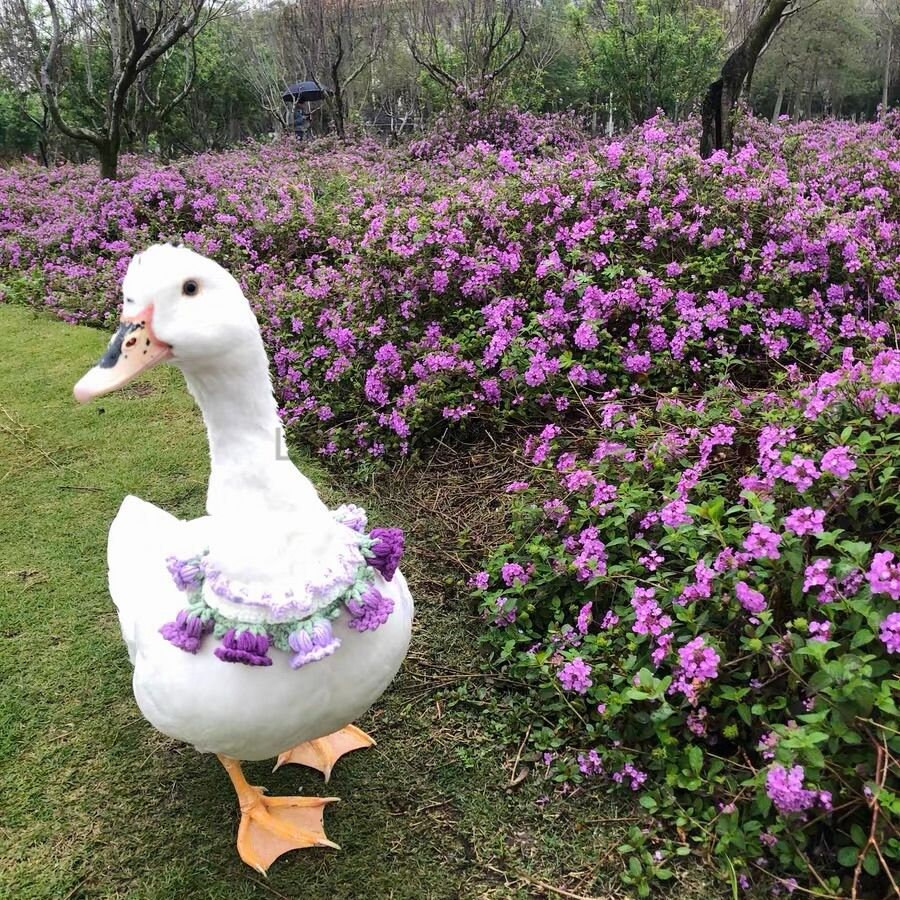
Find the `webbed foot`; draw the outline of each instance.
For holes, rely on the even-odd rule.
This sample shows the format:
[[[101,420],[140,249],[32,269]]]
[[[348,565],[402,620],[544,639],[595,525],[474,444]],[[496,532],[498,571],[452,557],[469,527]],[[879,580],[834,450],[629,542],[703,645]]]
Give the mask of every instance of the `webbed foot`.
[[[326,783],[330,778],[332,769],[337,760],[343,755],[354,750],[367,748],[375,745],[374,739],[354,725],[349,725],[339,731],[324,737],[305,742],[279,756],[275,768],[291,763],[304,765],[317,769],[323,773]]]

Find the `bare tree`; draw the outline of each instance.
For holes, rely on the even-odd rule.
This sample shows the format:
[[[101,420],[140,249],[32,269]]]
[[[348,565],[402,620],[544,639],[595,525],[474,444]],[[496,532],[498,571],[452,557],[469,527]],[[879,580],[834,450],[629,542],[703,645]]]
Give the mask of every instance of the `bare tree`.
[[[34,80],[56,127],[69,138],[93,145],[99,158],[101,177],[115,179],[127,120],[128,102],[134,92],[146,87],[146,74],[181,41],[193,42],[202,29],[214,18],[225,13],[227,0],[43,0],[45,7],[36,9],[26,0],[0,0],[0,13],[5,21],[17,25],[27,44]],[[75,124],[64,112],[60,100],[66,89],[66,61],[79,41],[85,46],[85,87],[92,114],[91,124]],[[179,93],[156,109],[155,117],[162,120],[187,94],[193,82],[193,67],[189,67],[190,74]],[[102,74],[95,73],[91,55],[99,46],[104,50],[104,64],[98,68]],[[153,105],[155,99],[144,89],[144,102]]]
[[[295,79],[296,53],[290,49],[290,39],[285,39],[279,20],[267,10],[251,12],[243,22],[243,34],[246,38],[241,43],[239,50],[242,67],[253,94],[277,131],[285,131],[291,128],[293,123],[293,107],[284,102],[283,97],[287,84]]]
[[[17,21],[10,16],[5,6],[0,3],[0,73],[20,97],[22,104],[22,112],[35,128],[37,135],[38,151],[42,165],[49,166],[51,157],[50,138],[51,123],[49,110],[46,103],[41,98],[40,113],[29,108],[28,97],[33,94],[34,83],[29,40],[21,29],[15,27]]]
[[[285,30],[298,56],[298,69],[302,69],[306,77],[327,89],[326,102],[339,137],[344,140],[346,134],[347,90],[378,56],[388,32],[384,0],[299,0],[284,9]]]
[[[731,52],[723,65],[720,77],[709,86],[701,108],[702,131],[700,147],[701,156],[708,157],[716,150],[723,149],[731,152],[733,140],[731,116],[746,82],[751,79],[757,60],[781,23],[791,12],[796,0],[764,0],[754,20],[737,46]]]
[[[527,9],[526,0],[412,0],[401,15],[404,38],[415,61],[440,85],[459,98],[466,109],[474,109],[490,95],[494,87],[521,56],[528,40]]]
[[[895,64],[894,55],[894,44],[895,32],[900,21],[900,0],[874,0],[885,35],[885,59],[882,78],[881,119],[885,119],[889,105],[891,76]]]

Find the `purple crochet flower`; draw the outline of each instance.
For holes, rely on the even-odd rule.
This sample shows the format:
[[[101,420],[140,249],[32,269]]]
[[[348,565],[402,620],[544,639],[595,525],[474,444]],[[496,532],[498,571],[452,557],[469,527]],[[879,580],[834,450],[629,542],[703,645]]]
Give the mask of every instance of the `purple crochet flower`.
[[[367,515],[365,510],[353,504],[345,504],[335,509],[334,514],[338,521],[355,531],[360,533],[364,533],[367,523]]]
[[[234,629],[229,629],[225,634],[222,640],[222,644],[214,651],[216,656],[223,661],[235,663],[241,663],[252,666],[272,666],[272,661],[267,654],[270,642],[266,634],[256,634],[248,630],[238,632]]]
[[[369,586],[359,599],[351,599],[344,603],[351,617],[348,622],[349,627],[359,631],[375,630],[386,622],[395,607],[392,598],[384,597],[375,587]]]
[[[183,610],[178,613],[175,621],[164,624],[159,630],[160,634],[176,647],[192,654],[197,653],[202,636],[212,630],[213,624],[211,620],[203,622],[199,616],[190,614],[188,610]]]
[[[166,561],[167,568],[175,583],[178,590],[185,592],[193,590],[201,585],[203,581],[203,571],[198,559],[181,560],[174,556],[169,556]]]
[[[396,528],[376,528],[371,531],[369,536],[373,543],[367,554],[370,564],[379,571],[386,581],[391,581],[402,557],[404,549],[404,534],[402,529]]]
[[[340,647],[340,640],[334,636],[330,623],[326,620],[319,620],[308,630],[302,628],[290,634],[287,642],[296,655],[290,661],[291,668],[299,668],[309,663],[320,660],[334,653]]]

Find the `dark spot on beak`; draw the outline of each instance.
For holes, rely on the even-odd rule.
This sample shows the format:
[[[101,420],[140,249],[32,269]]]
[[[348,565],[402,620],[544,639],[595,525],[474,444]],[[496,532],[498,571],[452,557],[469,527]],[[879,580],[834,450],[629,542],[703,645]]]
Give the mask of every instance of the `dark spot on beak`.
[[[137,323],[123,323],[119,327],[112,339],[106,351],[97,364],[101,368],[112,368],[118,360],[122,352],[123,340],[133,331],[140,327]],[[133,344],[136,339],[132,338],[130,343]]]

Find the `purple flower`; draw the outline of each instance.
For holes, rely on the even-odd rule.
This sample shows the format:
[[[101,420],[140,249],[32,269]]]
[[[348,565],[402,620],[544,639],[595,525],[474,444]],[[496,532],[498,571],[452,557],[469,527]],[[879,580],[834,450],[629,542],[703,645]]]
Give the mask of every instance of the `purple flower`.
[[[185,592],[189,592],[202,585],[204,576],[203,569],[198,558],[194,558],[186,560],[181,560],[174,556],[169,556],[166,561],[167,568],[175,583],[178,590]]]
[[[583,635],[587,633],[590,623],[592,620],[592,603],[589,601],[582,606],[577,617],[576,627],[579,633]]]
[[[311,662],[317,661],[333,654],[340,646],[340,640],[333,635],[332,627],[328,621],[323,619],[317,622],[310,628],[299,628],[290,634],[288,640],[289,647],[295,654],[289,663],[293,669],[299,668]]]
[[[647,774],[635,767],[632,763],[629,762],[624,765],[622,769],[612,774],[612,779],[621,785],[627,778],[629,781],[629,785],[632,791],[637,791],[647,779]]]
[[[720,660],[719,654],[712,648],[707,646],[703,636],[699,636],[678,650],[678,655],[680,664],[686,677],[693,679],[714,680],[718,675],[718,664]]]
[[[795,455],[787,466],[779,465],[773,468],[773,474],[794,485],[799,493],[809,489],[815,480],[819,478],[819,473],[812,461],[799,455]]]
[[[469,586],[479,590],[486,590],[489,584],[489,573],[485,571],[479,571],[469,580]]]
[[[586,776],[593,776],[603,774],[604,768],[600,757],[596,750],[592,750],[587,754],[578,754],[577,761],[580,772]]]
[[[820,586],[824,586],[829,582],[828,571],[831,565],[830,560],[824,558],[820,558],[813,561],[804,571],[805,579],[803,586],[803,592],[808,593],[813,587]]]
[[[751,589],[744,581],[738,581],[735,586],[735,594],[742,607],[753,614],[758,614],[765,610],[767,605],[763,594],[758,591]]]
[[[576,657],[561,668],[558,673],[558,678],[564,690],[585,695],[592,684],[590,677],[592,671],[591,666],[584,662],[580,657]]]
[[[768,770],[766,777],[766,791],[779,813],[784,815],[794,813],[802,813],[814,807],[820,800],[818,792],[804,787],[803,783],[805,775],[804,767],[798,765],[788,769],[777,763]],[[830,806],[830,794],[828,798]]]
[[[815,510],[810,507],[804,507],[793,510],[785,519],[785,528],[799,536],[810,534],[821,534],[824,530],[824,524],[825,510]]]
[[[381,574],[386,581],[392,580],[404,552],[404,534],[402,529],[396,528],[373,528],[369,536],[373,543],[366,553],[371,565]]]
[[[879,636],[889,653],[900,653],[900,612],[895,612],[888,615],[881,623]]]
[[[664,615],[661,608],[655,599],[655,589],[636,587],[631,600],[631,604],[635,612],[635,621],[632,627],[633,633],[658,636],[672,624],[672,619],[668,615]]]
[[[508,493],[520,492],[528,489],[529,485],[528,481],[513,481],[506,485],[505,490]]]
[[[656,571],[659,566],[664,562],[664,557],[659,554],[656,550],[651,550],[649,554],[639,557],[638,562],[647,569],[652,572]]]
[[[840,479],[845,480],[856,467],[856,463],[848,448],[844,446],[838,446],[827,451],[823,456],[820,463],[821,471],[831,474]]]
[[[267,654],[270,644],[268,636],[264,633],[255,633],[249,630],[237,632],[234,628],[227,630],[222,639],[222,644],[214,650],[214,654],[221,660],[232,663],[240,663],[252,666],[272,666],[272,660]]]
[[[743,547],[755,560],[764,558],[777,559],[781,556],[778,547],[782,537],[776,533],[769,527],[761,523],[754,523],[749,534],[744,542]]]
[[[202,621],[200,617],[191,613],[187,610],[183,610],[178,613],[175,621],[167,623],[160,627],[159,632],[165,639],[180,649],[193,654],[197,652],[202,636],[212,630],[213,626],[212,620]]]
[[[615,614],[612,610],[607,610],[601,623],[601,629],[608,630],[616,626],[620,622],[619,616]]]
[[[384,596],[373,586],[368,586],[360,597],[346,601],[345,605],[351,617],[348,622],[348,626],[353,629],[359,631],[375,630],[386,622],[394,608],[394,600]]]
[[[712,680],[718,677],[718,665],[721,658],[714,648],[707,646],[703,636],[699,636],[678,650],[679,663],[674,672],[674,678],[668,689],[668,693],[682,692],[692,706],[696,706],[699,701],[699,692]]]
[[[808,626],[808,632],[811,640],[825,642],[830,640],[831,624],[829,621],[811,621]]]
[[[707,731],[706,719],[708,714],[706,707],[700,707],[696,712],[692,712],[687,716],[686,723],[689,730],[697,736],[702,736],[706,735]]]
[[[896,563],[894,553],[886,551],[875,554],[866,577],[874,594],[883,593],[887,594],[894,600],[900,600],[900,563]]]
[[[501,576],[506,586],[523,585],[527,584],[529,577],[522,565],[518,563],[507,563],[502,566],[501,572]]]
[[[763,758],[769,760],[773,759],[775,754],[775,749],[778,743],[779,738],[776,732],[770,731],[765,734],[761,737],[757,748],[760,752]]]
[[[504,608],[507,602],[507,597],[496,597],[495,602],[496,615],[493,620],[493,624],[499,627],[504,627],[515,622],[517,615],[516,607],[514,607],[504,612]]]
[[[660,518],[664,525],[674,528],[689,524],[693,521],[686,511],[686,502],[682,499],[677,499],[663,506],[659,513]]]

